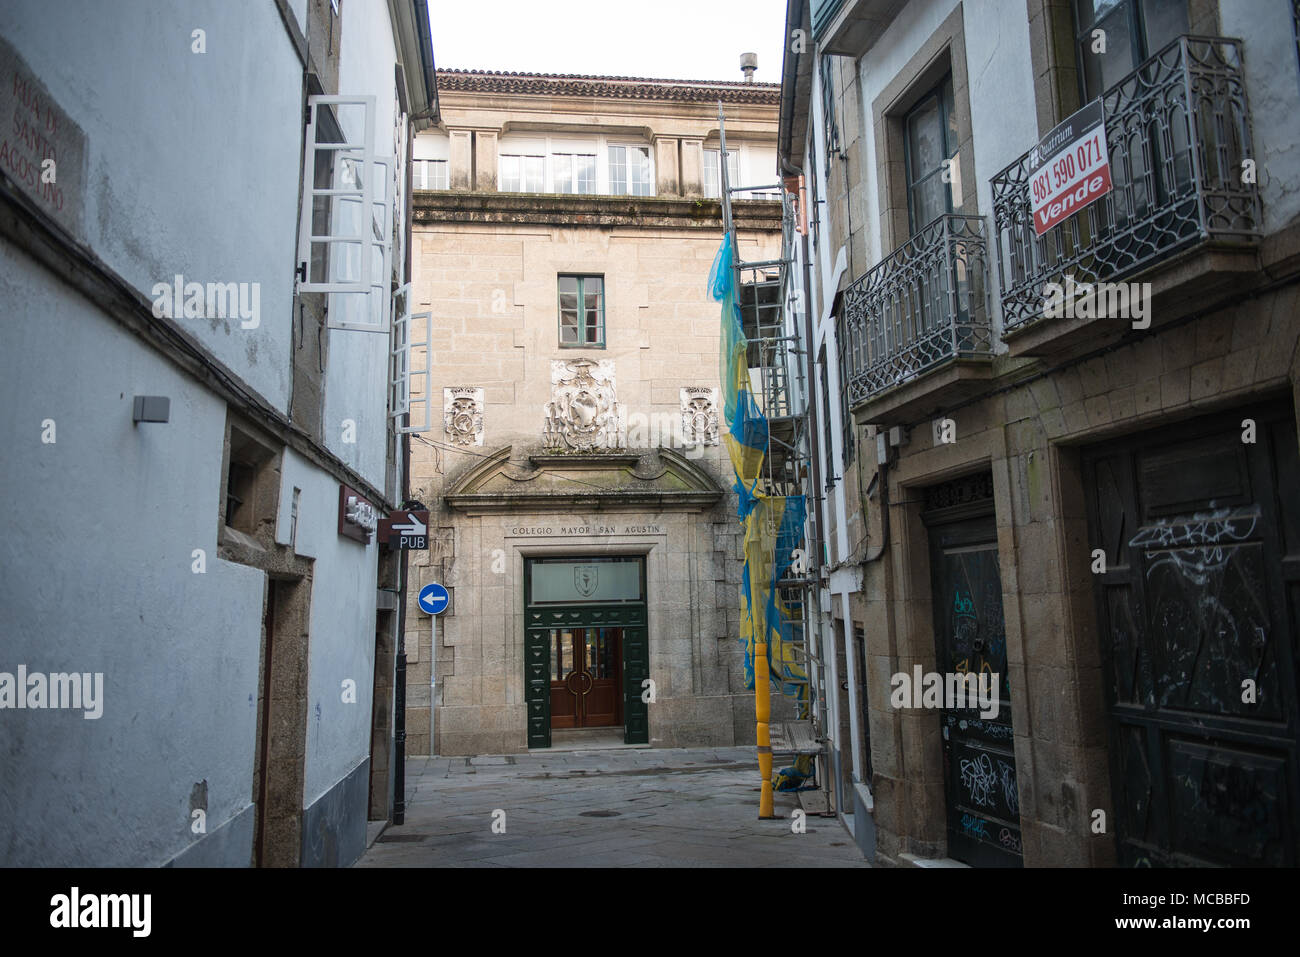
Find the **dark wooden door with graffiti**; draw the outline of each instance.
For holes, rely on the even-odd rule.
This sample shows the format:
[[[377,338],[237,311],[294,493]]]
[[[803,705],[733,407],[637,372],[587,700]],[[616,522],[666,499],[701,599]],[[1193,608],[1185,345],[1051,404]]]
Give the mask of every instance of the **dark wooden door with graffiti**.
[[[990,475],[985,474],[926,490],[926,522],[929,527],[937,667],[947,686],[972,675],[983,693],[973,701],[967,692],[964,701],[945,698],[940,717],[943,752],[949,857],[977,866],[1018,866],[1022,864],[1019,802],[1001,585]]]
[[[1213,417],[1084,450],[1083,477],[1089,499],[1089,546],[1105,558],[1102,572],[1094,556],[1098,622],[1108,701],[1111,780],[1119,861],[1126,866],[1296,865],[1298,824],[1297,613],[1300,608],[1300,471],[1294,415],[1288,403]]]

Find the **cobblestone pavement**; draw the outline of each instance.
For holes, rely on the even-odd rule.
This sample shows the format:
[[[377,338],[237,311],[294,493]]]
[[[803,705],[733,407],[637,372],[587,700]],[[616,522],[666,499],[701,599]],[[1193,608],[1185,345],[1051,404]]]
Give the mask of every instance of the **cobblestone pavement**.
[[[799,806],[793,794],[776,794],[777,820],[758,821],[758,775],[754,748],[593,750],[498,756],[414,758],[407,762],[407,800],[405,824],[388,828],[357,864],[362,867],[867,867],[845,826],[833,818],[809,816],[803,834],[791,831],[791,812]],[[504,811],[505,833],[493,832],[494,811]]]

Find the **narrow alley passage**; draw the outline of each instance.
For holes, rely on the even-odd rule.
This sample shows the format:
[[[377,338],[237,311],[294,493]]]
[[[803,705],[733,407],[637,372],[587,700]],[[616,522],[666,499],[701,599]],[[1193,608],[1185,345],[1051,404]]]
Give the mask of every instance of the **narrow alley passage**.
[[[868,867],[845,827],[834,819],[808,815],[803,833],[795,833],[793,813],[799,806],[794,794],[776,794],[776,820],[757,820],[758,780],[753,748],[710,749],[618,749],[493,756],[416,758],[407,762],[407,806],[404,825],[388,827],[357,864],[368,867]]]

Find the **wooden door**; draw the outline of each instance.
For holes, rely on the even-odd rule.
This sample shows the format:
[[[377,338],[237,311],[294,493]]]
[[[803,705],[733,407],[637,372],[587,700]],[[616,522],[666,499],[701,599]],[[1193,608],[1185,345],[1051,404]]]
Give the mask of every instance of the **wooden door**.
[[[1205,418],[1084,450],[1083,473],[1089,496],[1089,547],[1104,555],[1104,567],[1094,567],[1098,622],[1108,706],[1112,789],[1119,860],[1127,866],[1296,866],[1300,857],[1300,721],[1296,609],[1300,607],[1300,474],[1294,415],[1288,404]]]
[[[616,726],[621,724],[620,652],[622,629],[614,627],[551,628],[551,672],[550,695],[552,729]]]
[[[990,702],[996,692],[997,708],[980,709],[978,701],[945,701],[940,716],[947,811],[948,856],[975,866],[1022,866],[1018,782],[1011,711],[1011,687],[1007,670],[1007,655],[995,518],[991,512],[973,515],[971,508],[961,508],[928,516],[931,545],[931,564],[937,670],[942,677],[973,675],[984,681]],[[991,476],[957,482],[991,492]]]

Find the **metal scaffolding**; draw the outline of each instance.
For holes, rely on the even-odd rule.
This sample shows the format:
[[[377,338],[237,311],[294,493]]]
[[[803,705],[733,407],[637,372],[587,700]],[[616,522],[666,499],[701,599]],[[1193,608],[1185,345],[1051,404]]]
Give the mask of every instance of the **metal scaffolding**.
[[[747,349],[751,391],[768,423],[768,443],[756,492],[769,497],[803,496],[809,511],[804,542],[790,572],[777,583],[781,598],[790,612],[795,658],[806,676],[803,680],[773,682],[784,696],[795,701],[794,719],[771,721],[771,754],[792,759],[812,758],[816,764],[809,786],[816,782],[817,791],[800,794],[805,810],[827,810],[830,776],[825,753],[826,706],[820,620],[818,594],[821,549],[814,512],[820,506],[821,492],[812,480],[811,457],[816,454],[817,437],[810,425],[810,354],[797,323],[809,301],[796,265],[795,250],[800,233],[796,194],[788,191],[786,185],[733,186],[728,177],[725,117],[719,103],[721,201],[725,233],[735,236],[734,200],[745,194],[777,192],[782,201],[782,243],[780,259],[742,261],[738,236],[732,244],[732,265]]]

